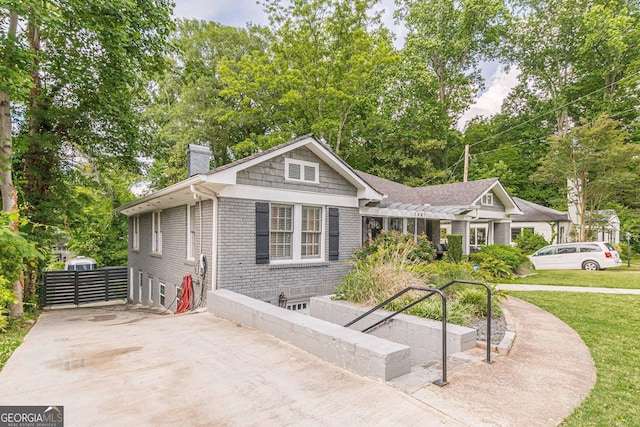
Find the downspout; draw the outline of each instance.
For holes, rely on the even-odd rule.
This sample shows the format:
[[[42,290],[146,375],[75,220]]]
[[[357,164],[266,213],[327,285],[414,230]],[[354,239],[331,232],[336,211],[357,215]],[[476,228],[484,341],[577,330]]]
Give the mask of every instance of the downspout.
[[[212,254],[210,262],[210,266],[211,290],[217,290],[217,263],[218,241],[217,235],[218,217],[218,200],[216,192],[205,192],[197,188],[193,183],[190,187],[190,191],[195,195],[199,197],[212,200],[212,213],[213,217],[212,230]],[[200,201],[200,253],[202,253],[202,246],[203,244],[202,205]]]

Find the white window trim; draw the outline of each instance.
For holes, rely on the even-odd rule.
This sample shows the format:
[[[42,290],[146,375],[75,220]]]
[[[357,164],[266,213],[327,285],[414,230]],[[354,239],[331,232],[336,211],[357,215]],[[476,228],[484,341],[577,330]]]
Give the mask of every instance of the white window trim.
[[[158,289],[159,299],[159,304],[163,307],[165,307],[166,303],[166,287],[164,283],[160,282],[159,283]]]
[[[137,215],[132,217],[132,249],[135,250],[139,250],[140,246],[139,220],[141,218]]]
[[[483,194],[481,204],[487,206],[493,206],[494,204],[494,200],[493,195],[492,193],[488,193],[484,195]]]
[[[292,247],[292,259],[286,259],[270,260],[270,264],[296,264],[307,263],[311,264],[325,261],[325,242],[327,237],[326,212],[326,208],[322,206],[308,204],[304,204],[305,207],[315,207],[320,208],[321,221],[320,252],[320,256],[312,258],[310,257],[302,257],[302,204],[288,204],[288,206],[293,206],[293,224]],[[280,203],[275,203],[278,205],[285,205]]]
[[[162,232],[161,211],[152,212],[152,248],[151,252],[153,253],[162,254]],[[158,230],[156,230],[156,216],[157,218],[157,226]]]
[[[152,293],[153,285],[153,278],[149,277],[148,280],[148,300],[150,305],[153,305],[153,291]]]
[[[285,181],[290,182],[297,182],[308,183],[319,184],[319,164],[317,163],[288,158],[285,158]],[[301,170],[300,179],[289,178],[289,169],[291,164],[296,164],[300,166]],[[315,171],[315,177],[313,181],[307,180],[304,179],[304,166],[313,167]]]
[[[195,207],[195,205],[186,205],[186,259],[191,261],[195,261],[194,247],[195,233],[193,229],[194,225],[191,220],[191,215],[192,211]]]

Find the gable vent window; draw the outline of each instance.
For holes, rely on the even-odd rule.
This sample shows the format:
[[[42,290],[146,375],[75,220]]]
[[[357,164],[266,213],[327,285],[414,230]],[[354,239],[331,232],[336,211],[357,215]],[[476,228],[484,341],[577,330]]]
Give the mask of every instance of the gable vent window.
[[[493,194],[491,193],[489,193],[482,196],[482,199],[481,204],[484,205],[489,206],[493,206],[494,203],[493,198]]]
[[[319,181],[319,164],[317,163],[309,162],[286,158],[285,161],[285,181],[291,181],[317,184]]]

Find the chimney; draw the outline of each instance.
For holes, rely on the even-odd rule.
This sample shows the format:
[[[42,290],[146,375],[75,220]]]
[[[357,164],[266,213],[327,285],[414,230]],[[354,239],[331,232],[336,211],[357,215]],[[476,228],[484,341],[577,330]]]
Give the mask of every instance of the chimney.
[[[187,157],[188,155],[188,174],[187,178],[191,177],[198,174],[205,173],[210,171],[210,163],[211,153],[209,147],[191,144],[189,143]]]

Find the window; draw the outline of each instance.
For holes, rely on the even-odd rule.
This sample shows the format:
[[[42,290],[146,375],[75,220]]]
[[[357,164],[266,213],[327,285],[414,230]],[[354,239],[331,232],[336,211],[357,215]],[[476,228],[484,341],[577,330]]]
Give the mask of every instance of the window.
[[[309,183],[319,183],[319,164],[317,163],[309,162],[286,158],[285,161],[285,181],[293,181]]]
[[[166,288],[164,284],[163,283],[159,283],[159,301],[160,305],[164,307],[165,306],[166,292]]]
[[[482,205],[493,206],[494,202],[493,199],[493,195],[492,193],[488,193],[484,195],[483,194],[481,203]]]
[[[602,250],[599,245],[595,244],[582,244],[578,247],[580,248],[580,252],[601,252]],[[610,249],[608,250],[612,250],[614,249]]]
[[[302,206],[301,249],[301,254],[302,258],[320,258],[320,242],[322,229],[321,224],[321,220],[322,212],[320,207],[312,207]]]
[[[135,250],[139,250],[139,244],[140,240],[139,235],[139,216],[135,216],[133,217],[132,218],[132,249]]]
[[[316,259],[322,258],[323,238],[323,209],[319,207],[296,205],[288,205],[272,204],[270,208],[270,228],[269,232],[270,242],[269,256],[272,261],[287,260]]]
[[[148,299],[150,304],[152,305],[153,303],[152,291],[153,285],[153,278],[148,278]]]
[[[486,245],[486,228],[482,227],[477,227],[479,228],[471,228],[470,231],[470,244],[474,246]]]
[[[138,274],[138,285],[139,291],[138,298],[138,302],[142,302],[143,283],[143,273],[140,271]]]
[[[416,232],[416,219],[414,218],[408,218],[407,221],[407,228],[406,232],[415,236]]]
[[[548,247],[540,250],[536,253],[538,257],[539,256],[554,255],[556,254],[556,248],[554,247]]]
[[[293,230],[293,206],[277,205],[271,205],[270,248],[270,257],[275,260],[292,258]]]
[[[390,227],[391,231],[394,231],[402,233],[403,231],[403,218],[390,218]]]
[[[152,252],[162,253],[162,240],[161,217],[161,212],[159,211],[157,212],[152,212]]]
[[[307,309],[307,302],[294,302],[290,303],[287,303],[286,308],[287,310],[294,311],[298,311]]]
[[[576,253],[577,251],[577,247],[574,245],[570,246],[561,246],[557,248],[557,254],[563,254]]]
[[[186,258],[190,260],[194,260],[195,248],[195,206],[187,205],[186,208]]]
[[[129,298],[132,302],[133,299],[134,289],[134,279],[135,281],[134,275],[134,271],[133,267],[130,267],[129,270],[129,282],[130,280],[129,287]]]

